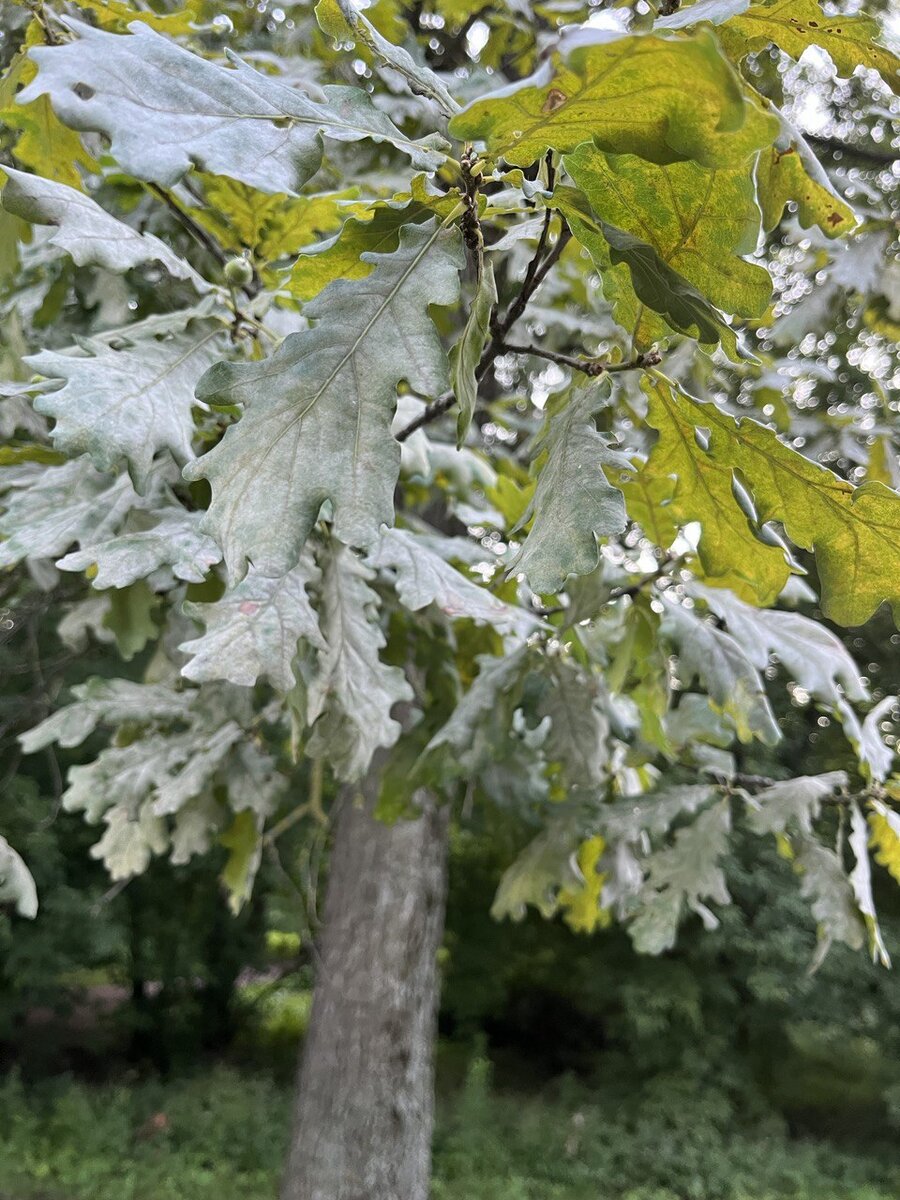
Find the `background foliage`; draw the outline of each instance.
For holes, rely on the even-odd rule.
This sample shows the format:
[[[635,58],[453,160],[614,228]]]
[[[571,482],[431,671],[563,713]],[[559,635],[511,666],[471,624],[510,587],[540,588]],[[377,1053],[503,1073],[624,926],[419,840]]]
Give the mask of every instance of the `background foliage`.
[[[403,819],[414,784],[429,784],[455,806],[452,883],[445,951],[436,1196],[767,1200],[790,1195],[882,1200],[898,1190],[897,985],[850,948],[896,953],[898,854],[896,735],[898,529],[895,23],[883,6],[717,3],[638,5],[399,3],[186,6],[75,1],[2,7],[0,320],[2,785],[0,792],[0,1031],[6,1063],[0,1185],[18,1196],[265,1194],[283,1153],[285,1090],[308,1009],[319,882],[327,864],[327,812],[340,782],[360,776],[377,747],[389,747],[381,815]],[[184,70],[205,91],[212,118],[172,82]],[[422,715],[401,739],[397,701]]]

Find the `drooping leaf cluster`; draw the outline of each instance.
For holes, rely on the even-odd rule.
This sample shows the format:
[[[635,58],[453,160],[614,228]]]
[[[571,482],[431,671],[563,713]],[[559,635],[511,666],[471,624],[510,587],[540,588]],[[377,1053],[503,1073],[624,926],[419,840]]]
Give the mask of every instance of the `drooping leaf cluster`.
[[[95,849],[117,879],[140,873],[155,854],[183,861],[220,839],[231,855],[224,875],[235,908],[248,896],[261,855],[291,805],[318,811],[320,796],[290,796],[298,761],[351,786],[377,761],[385,815],[408,815],[416,788],[528,812],[543,828],[500,884],[494,912],[517,917],[532,903],[586,931],[616,915],[647,952],[669,948],[686,913],[710,925],[729,898],[721,865],[739,819],[792,859],[827,946],[836,939],[888,958],[877,928],[869,854],[896,876],[900,833],[890,697],[861,672],[832,626],[860,626],[885,604],[900,618],[900,504],[895,429],[897,287],[892,179],[881,163],[900,73],[876,20],[774,1],[665,5],[658,14],[557,4],[375,3],[363,10],[344,0],[273,10],[191,2],[184,11],[75,0],[10,24],[18,41],[3,75],[2,343],[0,568],[29,570],[49,589],[67,571],[84,578],[84,596],[63,615],[67,636],[115,641],[142,681],[87,679],[22,745],[76,747],[106,728],[110,745],[70,771],[63,803],[105,827]],[[782,730],[771,697],[787,685],[794,702],[843,727],[847,749],[813,777],[761,778],[751,770],[755,743],[777,748]],[[861,117],[838,137],[864,168],[836,172],[827,136],[805,136],[815,86]],[[2,885],[26,915],[35,907],[23,865],[6,843]]]

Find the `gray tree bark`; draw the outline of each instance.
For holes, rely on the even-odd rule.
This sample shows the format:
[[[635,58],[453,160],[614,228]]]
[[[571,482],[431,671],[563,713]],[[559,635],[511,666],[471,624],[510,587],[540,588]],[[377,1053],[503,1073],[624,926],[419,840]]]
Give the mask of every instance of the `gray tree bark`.
[[[448,815],[425,793],[416,794],[423,816],[388,826],[371,817],[378,780],[376,766],[361,788],[344,788],[338,804],[311,1021],[300,1063],[293,1135],[281,1194],[283,1200],[428,1200],[433,1112],[433,1052],[439,984],[437,956],[442,936],[445,904]]]

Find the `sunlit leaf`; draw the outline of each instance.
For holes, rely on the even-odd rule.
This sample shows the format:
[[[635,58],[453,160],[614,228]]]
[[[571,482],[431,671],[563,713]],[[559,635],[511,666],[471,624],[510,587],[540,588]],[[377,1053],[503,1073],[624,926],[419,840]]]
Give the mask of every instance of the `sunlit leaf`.
[[[567,153],[586,140],[611,153],[629,153],[661,164],[690,158],[707,166],[737,165],[770,138],[774,122],[746,100],[740,82],[719,51],[715,38],[705,30],[677,40],[655,36],[623,37],[577,47],[565,58],[556,52],[532,78],[472,103],[450,122],[450,131],[457,138],[486,141],[488,150],[514,165],[527,166],[550,149]],[[672,79],[690,79],[690,86],[673,90]]]

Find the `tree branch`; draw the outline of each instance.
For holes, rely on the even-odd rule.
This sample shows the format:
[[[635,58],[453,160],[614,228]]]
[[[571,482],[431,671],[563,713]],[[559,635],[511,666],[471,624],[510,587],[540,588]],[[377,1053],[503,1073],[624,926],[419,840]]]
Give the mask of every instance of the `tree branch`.
[[[564,225],[551,252],[542,263],[538,264],[539,254],[546,242],[545,232],[550,222],[546,219],[537,251],[528,267],[519,292],[502,319],[492,323],[492,338],[482,355],[475,373],[476,379],[480,381],[498,356],[503,352],[506,334],[523,313],[530,299],[557,261],[571,237],[571,231]],[[398,442],[405,442],[414,432],[442,416],[452,407],[456,400],[455,393],[449,391],[432,402],[412,421],[394,435]]]
[[[577,357],[545,349],[535,345],[518,345],[506,342],[502,346],[503,351],[528,356],[536,356],[581,372],[591,377],[596,377],[606,373],[619,373],[634,370],[638,370],[657,365],[661,362],[661,355],[655,351],[637,355],[633,359],[620,362],[612,362],[599,358]]]

